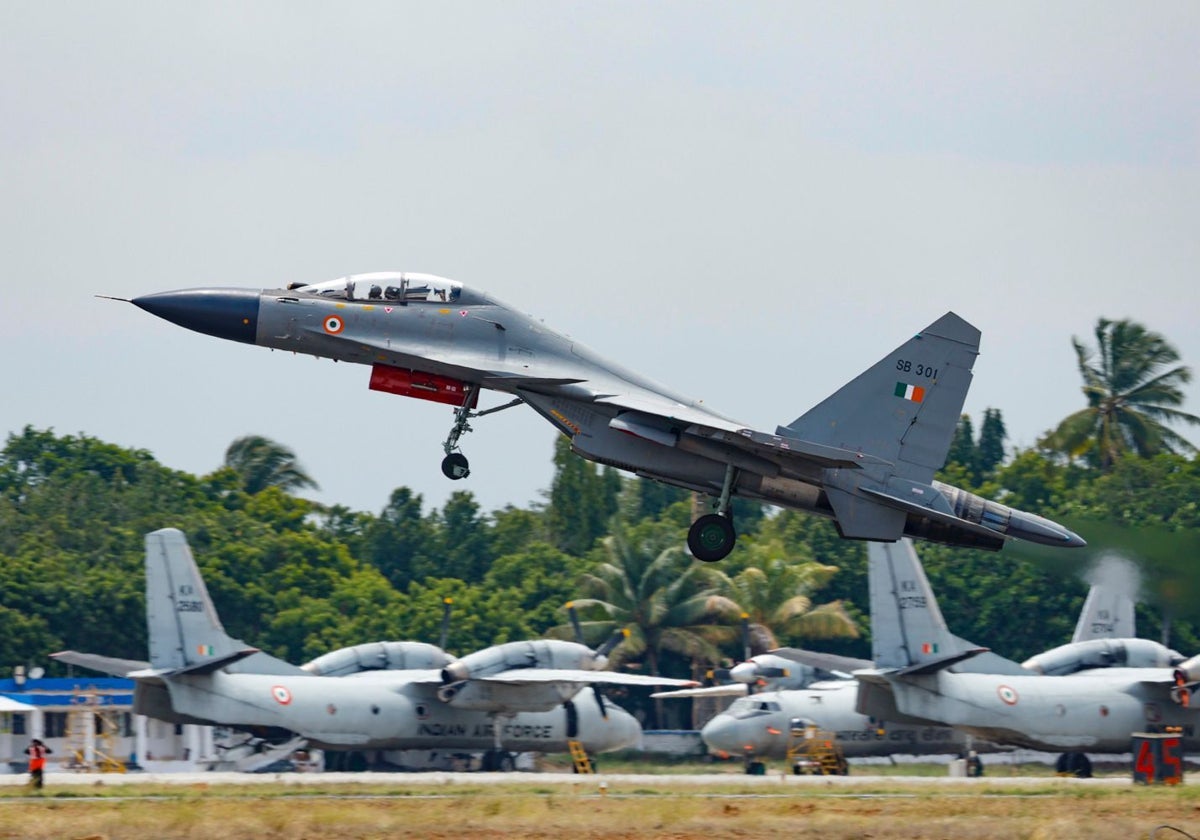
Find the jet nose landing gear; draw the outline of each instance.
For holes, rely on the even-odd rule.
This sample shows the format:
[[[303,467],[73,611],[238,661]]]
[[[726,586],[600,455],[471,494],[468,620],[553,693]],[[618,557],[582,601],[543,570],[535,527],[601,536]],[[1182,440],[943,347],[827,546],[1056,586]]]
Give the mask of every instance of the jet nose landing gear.
[[[523,399],[517,398],[506,404],[483,411],[475,412],[470,410],[476,402],[480,386],[471,385],[461,406],[455,409],[455,421],[443,445],[443,449],[446,454],[441,464],[442,473],[451,480],[460,480],[469,476],[470,472],[468,459],[459,451],[458,441],[463,434],[472,430],[468,420],[481,417],[521,404]]]

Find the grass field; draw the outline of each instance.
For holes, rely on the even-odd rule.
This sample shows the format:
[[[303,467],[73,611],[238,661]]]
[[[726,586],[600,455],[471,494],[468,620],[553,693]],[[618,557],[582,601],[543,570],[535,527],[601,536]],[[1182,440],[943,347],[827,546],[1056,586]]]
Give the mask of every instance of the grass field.
[[[1054,779],[902,780],[885,777],[857,778],[852,785],[815,780],[799,786],[780,777],[752,782],[735,776],[699,783],[663,777],[592,776],[549,781],[543,776],[484,784],[466,777],[449,784],[430,784],[403,775],[340,785],[314,780],[302,786],[274,782],[248,787],[236,785],[112,785],[103,781],[50,788],[38,797],[17,786],[0,790],[0,838],[60,838],[128,840],[159,838],[218,838],[222,840],[384,838],[552,838],[556,840],[603,838],[779,838],[791,836],[831,838],[1099,838],[1172,838],[1200,836],[1200,786],[1137,788],[1120,780],[1092,782]]]

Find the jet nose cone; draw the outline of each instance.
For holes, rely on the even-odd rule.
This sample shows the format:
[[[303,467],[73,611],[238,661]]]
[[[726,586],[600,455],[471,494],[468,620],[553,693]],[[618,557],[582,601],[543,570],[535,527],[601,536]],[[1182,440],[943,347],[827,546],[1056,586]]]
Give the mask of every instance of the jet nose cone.
[[[212,336],[252,344],[256,344],[260,293],[253,289],[201,288],[150,294],[133,299],[131,303],[150,313],[183,327]]]

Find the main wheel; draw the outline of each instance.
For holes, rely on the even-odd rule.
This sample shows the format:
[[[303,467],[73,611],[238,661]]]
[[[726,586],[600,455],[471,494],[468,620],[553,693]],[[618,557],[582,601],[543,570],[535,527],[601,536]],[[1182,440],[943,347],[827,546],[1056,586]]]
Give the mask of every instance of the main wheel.
[[[732,550],[736,541],[736,534],[730,518],[717,514],[708,514],[699,518],[690,528],[688,534],[688,547],[694,557],[705,562],[719,561],[727,556]]]
[[[441,468],[444,475],[451,480],[459,480],[465,478],[470,475],[468,459],[460,453],[455,452],[447,455],[443,460],[441,464]]]
[[[509,773],[515,771],[515,760],[513,755],[506,751],[501,751],[498,755],[496,761],[496,770],[503,773]]]

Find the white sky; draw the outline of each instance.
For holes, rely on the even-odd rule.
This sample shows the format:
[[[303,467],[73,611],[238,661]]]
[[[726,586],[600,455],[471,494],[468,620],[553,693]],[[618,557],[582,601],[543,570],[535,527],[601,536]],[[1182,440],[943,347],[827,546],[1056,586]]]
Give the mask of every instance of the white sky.
[[[1097,317],[1131,317],[1164,334],[1200,373],[1200,52],[1200,5],[1193,2],[809,3],[149,2],[0,2],[0,266],[3,288],[1,433],[32,425],[147,449],[168,466],[202,474],[216,468],[234,437],[257,432],[289,445],[323,488],[315,499],[378,512],[395,486],[407,485],[439,507],[452,489],[471,489],[486,510],[536,501],[551,479],[552,429],[526,408],[483,419],[463,442],[474,472],[466,482],[448,483],[438,469],[450,408],[367,391],[368,370],[218,340],[182,330],[128,305],[95,299],[206,285],[271,287],[374,270],[430,271],[487,289],[610,357],[765,431],[789,421],[950,308],[984,331],[968,412],[1001,407],[1014,444],[1025,446],[1083,403],[1070,336],[1090,338]],[[1193,385],[1185,409],[1200,414]]]

